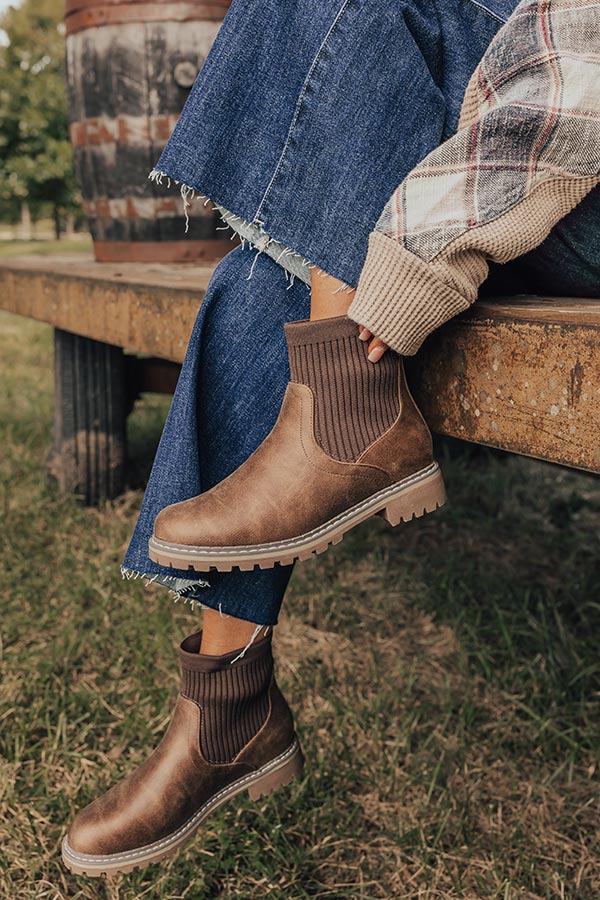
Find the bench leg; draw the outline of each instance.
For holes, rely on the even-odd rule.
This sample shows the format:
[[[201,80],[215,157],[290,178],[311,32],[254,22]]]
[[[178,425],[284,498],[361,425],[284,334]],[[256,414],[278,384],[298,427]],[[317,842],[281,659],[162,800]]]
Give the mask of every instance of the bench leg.
[[[55,328],[55,404],[53,449],[49,467],[61,491],[78,494],[88,506],[118,496],[124,490],[126,455],[126,417],[129,405],[126,396],[124,355],[120,348]]]

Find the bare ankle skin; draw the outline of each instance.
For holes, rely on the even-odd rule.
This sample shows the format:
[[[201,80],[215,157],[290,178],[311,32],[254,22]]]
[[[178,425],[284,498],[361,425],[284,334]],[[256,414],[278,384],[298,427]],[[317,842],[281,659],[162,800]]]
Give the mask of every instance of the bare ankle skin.
[[[344,282],[316,267],[311,270],[311,297],[310,320],[316,320],[329,318],[346,314],[357,290],[346,287],[343,291]],[[361,340],[369,340],[368,353],[369,362],[377,363],[388,348],[384,342],[374,336],[362,325],[357,325]]]
[[[202,639],[199,652],[205,655],[222,655],[241,648],[245,647],[252,638],[257,627],[255,623],[223,614],[219,611],[205,608],[203,612],[203,622]],[[259,640],[266,636],[270,626],[263,626],[253,639]]]
[[[333,276],[314,267],[311,271],[311,300],[310,319],[315,320],[328,318],[346,314],[356,292],[352,289],[340,290],[345,284]]]

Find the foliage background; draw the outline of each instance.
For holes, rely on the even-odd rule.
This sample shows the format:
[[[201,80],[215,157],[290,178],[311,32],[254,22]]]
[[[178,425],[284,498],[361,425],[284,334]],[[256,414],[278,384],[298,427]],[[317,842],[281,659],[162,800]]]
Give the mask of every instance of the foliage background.
[[[58,232],[62,221],[67,215],[79,214],[80,210],[71,149],[69,141],[66,104],[64,16],[63,0],[25,0],[20,6],[8,8],[0,17],[0,29],[5,33],[4,46],[0,46],[0,220],[13,222],[22,216],[31,214],[34,219],[50,212]]]

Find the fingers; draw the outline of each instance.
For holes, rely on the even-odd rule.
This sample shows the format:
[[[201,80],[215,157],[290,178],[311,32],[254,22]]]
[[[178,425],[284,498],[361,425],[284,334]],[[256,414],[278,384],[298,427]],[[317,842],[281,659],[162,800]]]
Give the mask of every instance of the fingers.
[[[368,348],[368,355],[367,357],[369,361],[375,363],[379,361],[388,348],[388,345],[379,339],[373,336],[371,332],[363,326],[359,324],[359,339],[363,341],[370,341]]]
[[[375,363],[379,361],[388,348],[387,344],[376,338],[369,344],[369,352],[367,357],[369,361]]]

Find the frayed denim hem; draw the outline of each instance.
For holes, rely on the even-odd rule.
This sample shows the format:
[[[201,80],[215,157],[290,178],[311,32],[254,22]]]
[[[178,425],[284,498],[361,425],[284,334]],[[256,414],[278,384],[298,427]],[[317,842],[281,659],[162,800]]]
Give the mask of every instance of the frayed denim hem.
[[[198,607],[202,609],[211,609],[218,612],[222,618],[228,618],[234,614],[225,612],[224,613],[221,600],[216,604],[204,603],[198,599],[199,592],[211,586],[205,579],[196,581],[175,576],[157,574],[150,576],[126,567],[122,565],[121,570],[122,578],[126,580],[136,580],[143,577],[146,588],[152,584],[159,584],[168,588],[175,603],[181,601],[185,604],[189,603],[192,610]],[[231,662],[237,661],[251,645],[257,636],[261,629],[265,628],[265,636],[272,627],[271,623],[254,623],[256,627],[250,640],[236,657]]]
[[[161,584],[169,588],[175,603],[182,599],[185,604],[189,602],[192,610],[197,606],[203,609],[215,609],[224,618],[229,618],[231,614],[223,612],[221,602],[215,607],[205,604],[198,600],[195,591],[199,589],[210,587],[207,581],[193,581],[174,576],[166,576],[160,575],[146,576],[134,570],[121,566],[122,578],[128,580],[135,580],[140,577],[145,578],[145,585]],[[265,636],[269,631],[272,625],[261,623],[255,623],[255,628],[248,642],[230,662],[231,665],[243,657],[258,635],[261,629],[265,628]]]
[[[225,208],[208,197],[199,194],[193,187],[181,183],[164,172],[153,168],[147,177],[160,186],[165,180],[169,189],[172,183],[179,186],[183,204],[187,233],[189,226],[189,207],[194,200],[203,200],[203,205],[212,204],[213,209],[218,212],[225,223],[223,228],[231,229],[241,237],[243,248],[247,242],[257,253],[247,279],[252,277],[254,264],[261,253],[266,253],[284,269],[289,284],[288,289],[294,284],[294,280],[298,278],[310,287],[312,270],[322,271],[319,267],[285,244],[268,235],[259,221],[251,222]],[[342,283],[333,293],[353,291],[352,286]]]
[[[170,594],[176,603],[181,600],[185,603],[189,602],[192,609],[196,606],[203,608],[207,605],[198,600],[198,592],[211,586],[206,580],[193,580],[175,576],[156,574],[152,575],[134,570],[125,566],[121,566],[121,575],[124,580],[136,580],[143,577],[146,586],[153,584],[159,584],[168,588]]]

